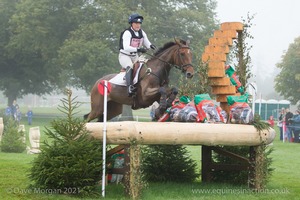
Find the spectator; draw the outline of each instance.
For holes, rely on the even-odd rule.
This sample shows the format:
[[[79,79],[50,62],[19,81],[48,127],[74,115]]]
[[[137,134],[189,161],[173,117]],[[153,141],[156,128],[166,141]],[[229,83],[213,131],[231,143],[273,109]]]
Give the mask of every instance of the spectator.
[[[279,127],[280,133],[280,140],[283,140],[283,136],[284,138],[283,133],[283,122],[285,115],[285,109],[283,108],[282,107],[279,118],[278,119],[277,126]]]
[[[290,120],[292,124],[292,128],[294,135],[294,141],[295,143],[299,143],[300,126],[300,110],[296,110],[295,115]]]
[[[31,125],[32,123],[33,113],[31,109],[28,109],[28,112],[26,114],[28,121],[28,125]]]
[[[17,122],[17,124],[21,124],[20,123],[22,116],[22,114],[19,107],[17,107],[16,114],[15,115],[15,119]]]
[[[11,111],[13,118],[13,119],[17,121],[17,114],[18,116],[17,110],[19,109],[19,105],[17,104],[16,100],[14,100],[11,106]]]
[[[285,121],[287,129],[287,132],[286,133],[288,142],[292,142],[293,138],[292,137],[292,128],[291,124],[292,126],[291,120],[293,117],[293,113],[287,108],[286,110]]]
[[[269,126],[273,128],[274,126],[274,119],[272,115],[271,115],[268,120],[268,123],[271,125]]]
[[[5,109],[5,116],[11,117],[12,115],[12,111],[10,106],[6,106],[8,107]]]

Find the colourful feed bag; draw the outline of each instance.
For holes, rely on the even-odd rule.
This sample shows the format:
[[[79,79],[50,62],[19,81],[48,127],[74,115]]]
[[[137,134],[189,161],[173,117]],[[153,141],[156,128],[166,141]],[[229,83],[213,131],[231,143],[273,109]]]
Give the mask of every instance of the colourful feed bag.
[[[244,88],[238,78],[235,71],[230,65],[226,65],[225,68],[225,74],[229,76],[227,77],[229,77],[232,84],[233,85],[237,88],[235,89],[242,94],[244,93]]]

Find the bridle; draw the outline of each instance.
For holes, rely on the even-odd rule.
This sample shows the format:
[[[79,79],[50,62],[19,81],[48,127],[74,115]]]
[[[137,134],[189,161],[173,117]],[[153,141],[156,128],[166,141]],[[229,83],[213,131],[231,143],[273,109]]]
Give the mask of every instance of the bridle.
[[[186,49],[191,49],[187,46],[182,46],[179,44],[176,45],[180,46],[174,51],[177,51],[177,55],[179,58],[179,62],[182,64],[180,65],[173,64],[164,60],[163,60],[159,57],[152,54],[150,54],[146,52],[144,53],[152,57],[157,59],[162,62],[170,66],[171,67],[175,67],[175,68],[180,70],[184,73],[185,72],[191,67],[193,68],[193,65],[191,63],[185,64],[183,64],[183,59],[181,55],[180,50],[181,49],[185,48]],[[152,72],[150,68],[147,68],[146,72],[145,73],[139,80],[140,81],[147,75],[151,74],[156,77],[160,80],[161,84],[159,85],[162,85],[167,80],[164,80],[161,82],[161,78],[156,74]],[[167,70],[168,69],[164,68],[166,76],[168,74]],[[146,66],[146,62],[145,64],[142,66]]]
[[[173,64],[174,67],[181,70],[183,72],[187,71],[191,66],[193,69],[193,65],[191,63],[185,64],[183,64],[183,60],[182,56],[180,52],[180,49],[186,49],[190,50],[191,49],[187,46],[178,46],[180,47],[176,50],[178,55],[177,58],[178,56],[180,63],[181,61],[181,65],[180,66],[176,65]]]
[[[185,64],[183,64],[183,59],[180,52],[180,49],[191,49],[187,46],[180,46],[178,43],[177,45],[179,46],[177,50],[176,49],[177,55],[178,56],[180,60],[179,60],[181,63],[181,65],[179,65],[173,64],[164,60],[163,60],[160,58],[152,54],[150,54],[146,52],[145,54],[146,54],[152,57],[157,59],[162,62],[172,67],[176,67],[174,68],[181,70],[183,72],[187,71],[190,67],[194,67],[193,66],[191,63]]]

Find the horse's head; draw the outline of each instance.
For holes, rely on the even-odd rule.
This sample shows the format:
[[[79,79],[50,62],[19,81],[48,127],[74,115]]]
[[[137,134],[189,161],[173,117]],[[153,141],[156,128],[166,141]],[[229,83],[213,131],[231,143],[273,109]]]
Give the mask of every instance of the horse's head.
[[[194,69],[192,64],[192,53],[188,45],[190,45],[189,44],[188,40],[187,42],[182,40],[175,39],[176,44],[178,45],[178,49],[176,50],[176,54],[174,58],[174,62],[176,67],[180,69],[184,73],[187,78],[192,78],[194,74]]]

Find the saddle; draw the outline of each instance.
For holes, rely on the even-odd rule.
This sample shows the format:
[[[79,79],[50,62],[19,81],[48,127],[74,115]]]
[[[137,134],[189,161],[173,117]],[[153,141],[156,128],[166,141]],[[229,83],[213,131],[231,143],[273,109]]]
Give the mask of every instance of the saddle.
[[[109,82],[114,84],[117,85],[126,86],[126,82],[125,78],[126,70],[122,68],[118,74],[116,76],[109,80]],[[136,62],[134,63],[133,68],[133,84],[136,84],[138,81],[138,75],[140,71],[140,70],[144,64],[145,64],[147,60],[143,59],[143,61],[140,56],[140,59]]]
[[[134,63],[133,68],[133,77],[135,77],[140,66],[141,67],[140,65],[145,64],[140,62],[141,61],[138,61]],[[125,72],[126,72],[126,69],[122,68],[121,67],[120,73]]]

